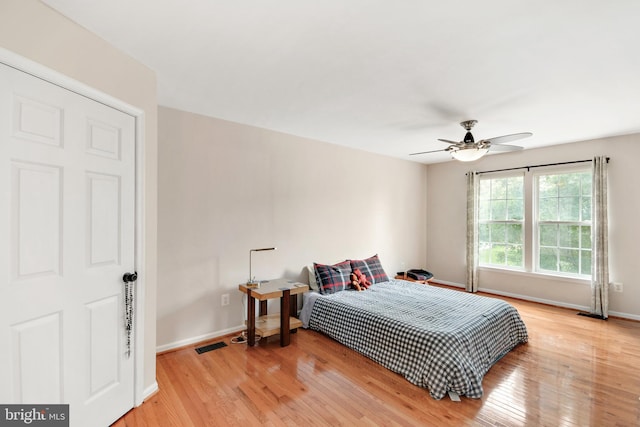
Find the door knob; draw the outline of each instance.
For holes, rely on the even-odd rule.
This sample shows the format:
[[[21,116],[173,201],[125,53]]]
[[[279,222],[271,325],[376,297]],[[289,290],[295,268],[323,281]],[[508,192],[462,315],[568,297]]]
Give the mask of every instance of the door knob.
[[[122,279],[124,282],[125,283],[135,282],[137,279],[137,272],[133,272],[133,273],[128,272],[123,275]]]

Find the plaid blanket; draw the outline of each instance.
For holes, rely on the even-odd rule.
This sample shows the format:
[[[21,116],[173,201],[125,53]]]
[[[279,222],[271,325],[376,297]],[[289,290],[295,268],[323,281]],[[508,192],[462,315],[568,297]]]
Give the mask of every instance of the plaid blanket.
[[[441,399],[449,390],[471,398],[479,398],[483,395],[482,378],[492,365],[519,343],[526,342],[528,338],[526,327],[515,308],[502,300],[399,280],[374,284],[369,290],[361,292],[345,291],[329,295],[322,295],[315,300],[309,321],[309,328],[323,333],[401,375],[414,384],[428,389],[432,398]]]

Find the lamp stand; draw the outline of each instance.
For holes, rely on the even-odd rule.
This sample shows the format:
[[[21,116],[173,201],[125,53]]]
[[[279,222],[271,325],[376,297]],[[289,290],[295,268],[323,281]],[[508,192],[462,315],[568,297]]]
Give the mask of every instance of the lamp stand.
[[[249,254],[250,252],[250,258],[249,265],[250,263],[249,275],[249,279],[246,283],[246,287],[250,289],[253,288],[259,288],[260,286],[260,281],[256,281],[254,276],[253,278],[252,273],[252,252],[265,251],[269,251],[277,249],[275,247],[271,247],[271,248],[250,249]]]

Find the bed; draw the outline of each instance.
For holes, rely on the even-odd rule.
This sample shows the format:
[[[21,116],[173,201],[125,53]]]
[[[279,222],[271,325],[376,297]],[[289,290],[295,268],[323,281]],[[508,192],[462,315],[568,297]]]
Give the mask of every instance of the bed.
[[[501,300],[402,280],[388,279],[374,284],[364,291],[347,290],[328,294],[313,292],[306,294],[300,317],[305,328],[321,332],[389,369],[402,375],[413,384],[428,389],[433,399],[442,399],[449,391],[472,398],[479,398],[483,395],[482,378],[492,366],[519,343],[528,342],[527,329],[516,308]]]

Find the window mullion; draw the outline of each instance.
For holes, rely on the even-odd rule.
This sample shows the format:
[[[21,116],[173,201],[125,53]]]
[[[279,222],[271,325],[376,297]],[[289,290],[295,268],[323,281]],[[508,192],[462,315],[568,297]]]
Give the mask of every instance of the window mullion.
[[[535,270],[535,266],[534,261],[537,256],[537,251],[533,249],[538,247],[537,243],[533,243],[537,241],[537,234],[534,230],[534,208],[534,199],[533,194],[534,190],[533,179],[533,174],[527,172],[524,175],[524,246],[523,250],[524,252],[524,266],[525,270],[530,272]]]

